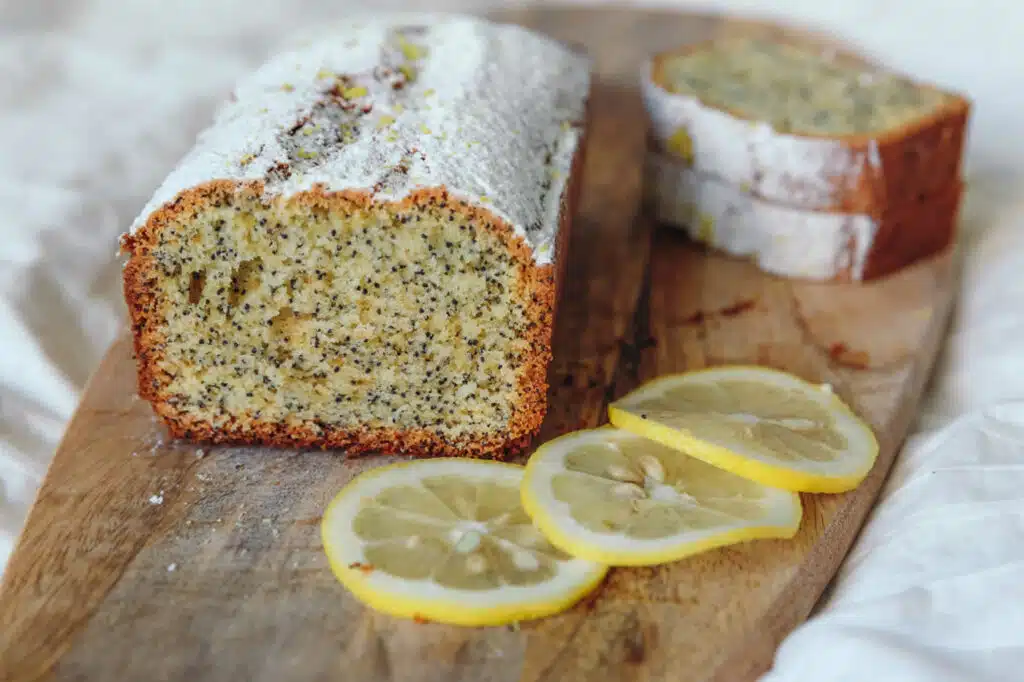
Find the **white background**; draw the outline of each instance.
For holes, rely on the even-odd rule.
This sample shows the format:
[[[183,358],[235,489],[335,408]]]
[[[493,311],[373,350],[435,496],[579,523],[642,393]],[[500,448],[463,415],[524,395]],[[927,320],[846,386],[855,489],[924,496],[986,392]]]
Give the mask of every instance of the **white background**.
[[[975,102],[967,162],[970,189],[966,211],[964,288],[946,349],[921,416],[878,505],[822,610],[782,645],[770,682],[843,681],[1011,682],[1024,679],[1024,355],[1024,183],[1024,5],[1010,0],[829,0],[677,2],[623,4],[733,10],[831,30],[893,67],[968,93]],[[331,0],[136,1],[122,0],[0,0],[0,477],[0,567],[5,560],[87,378],[123,321],[115,240],[191,141],[236,77],[269,55],[289,31],[340,16],[360,3]],[[440,0],[434,8],[492,7],[500,3]],[[427,5],[409,0],[374,5],[423,9]]]

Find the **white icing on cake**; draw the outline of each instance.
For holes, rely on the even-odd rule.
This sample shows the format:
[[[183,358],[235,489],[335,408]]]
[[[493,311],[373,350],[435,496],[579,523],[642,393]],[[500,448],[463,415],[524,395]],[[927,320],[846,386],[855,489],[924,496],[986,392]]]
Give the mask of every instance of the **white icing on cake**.
[[[878,231],[877,221],[869,215],[804,210],[776,204],[752,195],[716,178],[698,172],[679,161],[653,150],[647,154],[645,173],[645,195],[648,206],[658,220],[683,229],[693,238],[719,250],[738,256],[752,258],[763,271],[785,276],[829,281],[846,272],[852,280],[862,280],[868,254]]]
[[[766,123],[752,122],[707,105],[694,96],[669,92],[653,81],[654,60],[649,60],[643,67],[641,89],[653,136],[659,144],[667,146],[671,138],[681,129],[686,130],[692,143],[692,167],[699,172],[710,174],[769,199],[805,209],[824,209],[836,207],[844,191],[857,186],[868,160],[864,152],[853,149],[837,139],[807,137],[778,132]]]
[[[382,201],[398,201],[417,189],[440,187],[506,220],[528,243],[538,264],[551,263],[562,195],[569,179],[570,167],[581,138],[590,83],[590,60],[560,43],[520,27],[460,16],[412,16],[398,14],[350,23],[315,43],[277,56],[237,86],[234,101],[225,104],[191,150],[167,178],[132,225],[133,232],[182,191],[212,180],[266,181],[266,200],[288,198],[322,183],[325,191],[366,190]],[[301,121],[312,114],[307,124],[288,134]],[[336,97],[325,94],[334,86]]]

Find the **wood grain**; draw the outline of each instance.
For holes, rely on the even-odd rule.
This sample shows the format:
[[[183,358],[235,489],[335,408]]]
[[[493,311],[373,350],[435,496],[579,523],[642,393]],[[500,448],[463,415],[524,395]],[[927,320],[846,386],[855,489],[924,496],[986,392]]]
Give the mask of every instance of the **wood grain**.
[[[319,516],[330,497],[358,472],[391,460],[380,458],[346,459],[344,454],[240,448],[198,449],[166,440],[146,404],[134,398],[134,373],[127,339],[118,340],[94,376],[48,473],[0,586],[0,680],[194,680],[521,681],[686,680],[744,682],[765,671],[781,638],[806,617],[843,558],[869,509],[909,426],[940,342],[954,292],[955,274],[949,254],[863,286],[796,283],[766,276],[747,264],[700,250],[673,231],[653,230],[639,210],[644,121],[634,80],[646,53],[727,31],[775,32],[779,28],[691,15],[600,10],[519,10],[500,15],[586,46],[595,56],[594,123],[550,373],[552,407],[541,438],[604,422],[606,403],[645,377],[722,363],[745,362],[778,367],[833,386],[878,431],[881,459],[860,489],[838,496],[804,496],[805,519],[793,541],[756,541],[657,568],[614,570],[596,595],[564,614],[516,628],[465,629],[401,621],[365,610],[339,586],[328,569],[319,540]]]

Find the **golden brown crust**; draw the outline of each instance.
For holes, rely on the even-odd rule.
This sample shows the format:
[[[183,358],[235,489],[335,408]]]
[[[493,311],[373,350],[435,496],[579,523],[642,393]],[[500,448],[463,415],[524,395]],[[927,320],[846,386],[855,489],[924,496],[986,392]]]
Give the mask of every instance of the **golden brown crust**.
[[[967,125],[971,109],[970,101],[958,93],[941,90],[948,98],[948,102],[933,113],[901,127],[877,134],[827,136],[789,132],[784,133],[790,137],[836,140],[865,160],[855,183],[851,184],[845,176],[832,178],[836,192],[834,202],[828,209],[842,212],[876,214],[904,201],[908,198],[939,193],[959,180]],[[656,84],[667,90],[664,75],[665,64],[673,58],[701,50],[718,41],[714,39],[656,55],[651,60],[651,77]],[[837,51],[833,57],[838,61],[862,65],[871,63],[852,52]],[[734,117],[742,119],[746,117],[728,109],[715,106]],[[921,88],[938,89],[923,83],[916,83]],[[799,41],[787,41],[800,46]]]
[[[547,410],[547,382],[557,291],[563,277],[568,234],[579,190],[579,174],[585,143],[582,139],[573,160],[571,177],[562,198],[558,241],[553,265],[537,266],[530,248],[510,225],[487,210],[449,196],[445,188],[419,190],[400,202],[385,204],[396,211],[444,203],[500,238],[518,266],[518,295],[525,305],[529,351],[518,379],[518,396],[506,432],[448,440],[426,430],[403,430],[379,428],[339,429],[309,421],[285,423],[233,418],[218,426],[179,410],[166,390],[170,378],[159,369],[164,339],[160,329],[154,263],[149,253],[166,225],[193,217],[200,209],[238,195],[262,196],[263,184],[257,181],[244,184],[223,180],[210,182],[182,192],[173,202],[155,211],[138,231],[123,238],[121,247],[132,255],[124,271],[124,294],[128,306],[137,362],[139,395],[151,403],[174,437],[201,442],[296,447],[344,448],[350,455],[373,452],[427,456],[500,457],[517,453],[527,447],[539,429]],[[340,212],[372,205],[373,195],[364,191],[324,192],[320,186],[290,198],[288,202]]]
[[[518,436],[506,435],[445,440],[426,430],[405,430],[376,428],[336,429],[323,427],[311,422],[282,423],[263,420],[248,420],[244,422],[234,418],[225,424],[217,427],[206,421],[197,420],[177,412],[165,402],[156,401],[152,404],[173,437],[200,443],[300,448],[342,449],[350,456],[375,453],[390,455],[411,455],[419,457],[452,456],[502,459],[520,452],[530,445],[534,433],[526,433]]]
[[[917,261],[943,251],[955,240],[963,191],[963,183],[958,180],[937,192],[912,198],[882,215],[878,221],[878,230],[867,257],[862,277],[864,281],[879,278],[897,271]],[[849,280],[851,273],[847,272],[837,279]]]
[[[852,212],[876,212],[911,198],[919,200],[938,193],[959,182],[963,146],[970,106],[966,100],[956,97],[949,105],[918,124],[880,139],[878,143],[878,164],[866,164],[857,185],[841,196],[838,204],[841,209]],[[861,142],[854,148],[865,152],[868,143]]]

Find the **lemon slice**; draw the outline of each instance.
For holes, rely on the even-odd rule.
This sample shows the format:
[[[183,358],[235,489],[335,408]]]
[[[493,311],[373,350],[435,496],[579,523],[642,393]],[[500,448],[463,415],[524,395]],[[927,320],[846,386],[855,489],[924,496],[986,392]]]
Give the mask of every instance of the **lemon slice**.
[[[326,509],[321,526],[324,548],[334,575],[362,602],[375,609],[395,616],[463,625],[495,625],[545,616],[566,609],[598,585],[608,568],[569,556],[552,546],[532,524],[521,505],[519,492],[524,470],[522,466],[452,457],[404,462],[373,469],[356,477],[338,493]]]
[[[617,566],[650,565],[672,561],[713,548],[757,538],[790,538],[798,531],[802,512],[798,494],[762,485],[724,471],[655,442],[612,427],[572,432],[542,445],[528,461],[522,489],[523,504],[531,518],[552,543],[574,556]]]
[[[842,492],[856,487],[872,468],[880,449],[872,430],[826,386],[815,385],[784,372],[761,367],[726,366],[659,378],[643,385],[609,406],[609,417],[612,424],[679,450],[726,470],[764,484],[795,491],[818,492]]]

